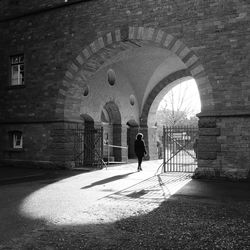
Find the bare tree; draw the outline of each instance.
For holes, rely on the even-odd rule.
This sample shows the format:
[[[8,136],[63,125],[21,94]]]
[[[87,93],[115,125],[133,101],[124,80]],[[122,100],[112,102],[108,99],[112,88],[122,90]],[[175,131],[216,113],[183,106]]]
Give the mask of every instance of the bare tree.
[[[198,119],[196,116],[197,110],[195,111],[194,107],[197,100],[198,96],[196,96],[190,92],[190,86],[187,82],[183,82],[170,90],[163,100],[157,112],[157,124],[160,125],[170,126],[187,125],[198,123]]]

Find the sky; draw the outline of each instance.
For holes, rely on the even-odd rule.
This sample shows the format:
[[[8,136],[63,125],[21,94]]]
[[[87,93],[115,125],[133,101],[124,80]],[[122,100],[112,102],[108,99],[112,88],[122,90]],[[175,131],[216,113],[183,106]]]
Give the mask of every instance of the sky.
[[[193,116],[201,111],[201,107],[199,91],[198,90],[197,85],[194,79],[190,79],[179,84],[170,90],[161,102],[158,108],[160,110],[165,108],[168,109],[172,110],[172,109],[176,110],[178,109],[182,111],[187,111],[188,115],[188,117]]]

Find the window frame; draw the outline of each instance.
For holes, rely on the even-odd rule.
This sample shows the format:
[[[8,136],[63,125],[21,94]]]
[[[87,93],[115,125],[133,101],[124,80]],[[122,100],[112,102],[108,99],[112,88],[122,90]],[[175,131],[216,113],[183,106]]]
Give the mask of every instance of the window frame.
[[[14,150],[22,150],[23,148],[23,132],[18,130],[13,130],[15,131],[9,131],[9,138],[10,144],[10,148]]]
[[[13,88],[18,87],[24,87],[25,85],[25,57],[23,53],[19,53],[19,54],[12,55],[9,57],[10,65],[10,82],[9,86]],[[16,73],[17,71],[17,76],[16,78],[12,77],[14,76],[14,73],[13,68],[16,67],[17,67]],[[13,61],[17,58],[17,62]],[[16,82],[17,80],[17,84]]]

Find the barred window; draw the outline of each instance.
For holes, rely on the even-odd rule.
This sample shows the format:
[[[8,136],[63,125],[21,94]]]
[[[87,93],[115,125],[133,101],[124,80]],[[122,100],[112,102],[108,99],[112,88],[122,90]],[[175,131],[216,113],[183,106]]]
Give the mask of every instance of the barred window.
[[[15,56],[11,56],[11,84],[12,86],[19,85],[24,85],[24,55],[17,55]]]

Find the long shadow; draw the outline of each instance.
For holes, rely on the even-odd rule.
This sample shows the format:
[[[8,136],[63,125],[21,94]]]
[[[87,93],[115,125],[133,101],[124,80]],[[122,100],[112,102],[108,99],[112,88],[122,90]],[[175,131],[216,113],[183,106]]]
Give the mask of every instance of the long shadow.
[[[109,198],[119,201],[123,201],[128,199],[129,198],[144,200],[147,200],[151,202],[168,199],[171,194],[171,193],[168,187],[169,184],[176,187],[182,182],[191,178],[190,175],[184,174],[179,174],[181,175],[171,177],[169,176],[154,175],[137,183],[113,193],[109,194],[108,195],[101,198],[98,200],[101,200]]]
[[[192,180],[187,186],[165,201],[157,208],[145,214],[131,212],[130,217],[113,222],[86,224],[77,223],[73,225],[56,225],[52,227],[48,226],[46,220],[25,217],[19,213],[19,206],[29,194],[47,186],[38,181],[1,187],[0,198],[1,202],[0,209],[0,249],[124,249],[220,249],[225,249],[226,243],[232,249],[246,249],[249,242],[249,228],[250,204],[249,183],[225,183]],[[139,183],[135,189],[141,198],[147,194],[147,190],[154,189],[156,184],[162,186],[176,179],[159,179],[155,177],[149,179],[147,184]],[[91,185],[98,185],[126,177],[132,173],[106,178]],[[127,205],[119,208],[121,213],[126,209],[135,209],[137,205]],[[137,195],[129,198],[138,199]],[[201,200],[200,196],[207,199]],[[144,205],[140,208],[144,211]]]
[[[83,187],[80,189],[86,189],[91,188],[91,187],[105,184],[111,182],[121,179],[122,179],[136,172],[132,172],[130,173],[125,174],[121,175],[118,175],[111,177],[95,182],[94,182],[91,184]]]

